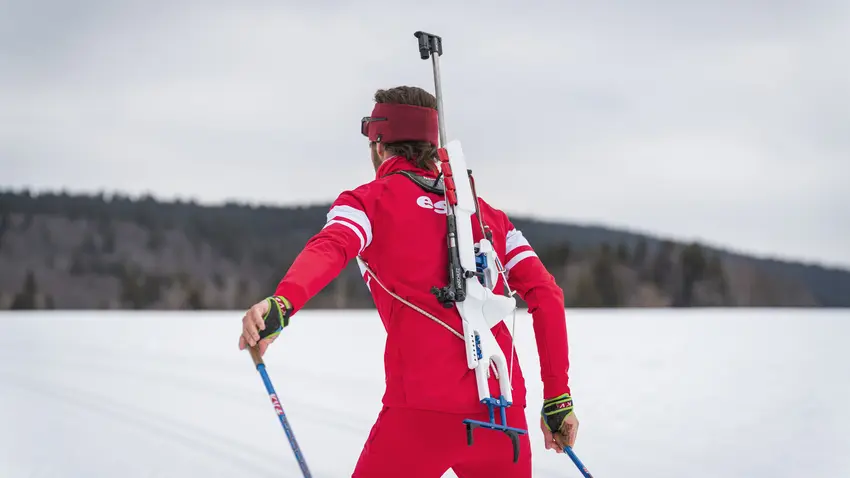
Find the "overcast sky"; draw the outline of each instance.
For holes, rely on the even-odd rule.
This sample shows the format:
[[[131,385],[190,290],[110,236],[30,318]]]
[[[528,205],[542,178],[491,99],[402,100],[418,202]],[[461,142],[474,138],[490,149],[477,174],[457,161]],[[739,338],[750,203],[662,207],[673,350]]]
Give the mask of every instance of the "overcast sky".
[[[358,120],[370,112],[375,89],[407,84],[434,90],[430,62],[420,60],[413,32],[422,29],[444,36],[443,72],[445,116],[449,139],[460,139],[481,195],[510,214],[620,227],[678,239],[694,239],[744,252],[850,266],[850,1],[753,1],[489,2],[271,1],[96,1],[0,0],[0,189],[149,192],[160,198],[192,198],[205,203],[230,199],[280,205],[323,202],[374,177]]]

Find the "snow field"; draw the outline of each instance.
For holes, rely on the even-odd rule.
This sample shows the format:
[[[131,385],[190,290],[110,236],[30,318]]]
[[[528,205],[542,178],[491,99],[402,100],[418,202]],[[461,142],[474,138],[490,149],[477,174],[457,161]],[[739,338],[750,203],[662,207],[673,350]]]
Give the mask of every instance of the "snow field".
[[[572,385],[580,426],[576,452],[596,478],[635,477],[850,477],[850,345],[850,312],[815,310],[661,310],[568,310]],[[0,312],[0,477],[300,477],[299,469],[248,353],[237,350],[241,312],[38,312]],[[349,477],[379,408],[383,387],[383,351],[385,334],[375,311],[302,311],[265,356],[268,371],[314,477]],[[537,416],[541,390],[537,354],[530,316],[518,312],[516,341],[528,386],[535,477],[581,477],[569,458],[543,449]]]

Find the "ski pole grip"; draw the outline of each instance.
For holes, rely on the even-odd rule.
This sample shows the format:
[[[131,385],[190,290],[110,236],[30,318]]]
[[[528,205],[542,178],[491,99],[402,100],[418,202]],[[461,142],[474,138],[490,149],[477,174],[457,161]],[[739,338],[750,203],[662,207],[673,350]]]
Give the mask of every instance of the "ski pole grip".
[[[249,348],[249,351],[252,359],[256,367],[263,363],[262,357],[261,357],[258,346],[254,346]]]
[[[421,31],[418,31],[413,34],[418,40],[421,59],[426,60],[433,54],[437,54],[438,56],[442,56],[442,41],[440,36],[435,35]]]

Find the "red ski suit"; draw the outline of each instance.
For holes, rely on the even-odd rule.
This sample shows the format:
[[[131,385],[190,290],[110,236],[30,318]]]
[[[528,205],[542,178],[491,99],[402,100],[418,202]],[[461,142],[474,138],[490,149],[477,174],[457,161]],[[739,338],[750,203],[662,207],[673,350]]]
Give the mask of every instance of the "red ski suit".
[[[530,451],[525,434],[520,465],[511,464],[510,440],[503,434],[487,430],[476,431],[476,443],[466,448],[462,418],[474,416],[486,420],[485,407],[479,402],[474,372],[467,367],[463,341],[438,323],[389,295],[383,287],[436,317],[461,334],[463,329],[457,308],[443,308],[430,289],[448,284],[447,228],[444,197],[426,191],[409,178],[395,172],[406,170],[435,179],[435,173],[417,168],[401,156],[387,159],[377,171],[376,179],[338,196],[328,213],[326,226],[310,239],[277,287],[276,294],[289,298],[295,313],[336,277],[353,258],[357,260],[387,333],[385,360],[386,389],[383,398],[384,411],[375,426],[354,476],[392,476],[393,469],[404,470],[399,476],[419,476],[410,467],[423,460],[445,460],[436,468],[460,470],[466,453],[488,446],[484,435],[495,435],[494,440],[507,448],[494,457],[519,474],[509,474],[503,468],[499,476],[530,476]],[[546,398],[570,392],[568,381],[568,346],[563,293],[520,231],[516,230],[505,213],[478,199],[483,222],[491,229],[494,248],[507,273],[508,285],[526,301],[532,316],[541,367],[540,373]],[[526,404],[526,388],[516,354],[513,358],[513,402],[507,425],[527,428],[522,411]],[[441,458],[410,444],[409,435],[435,435],[428,440],[445,440],[449,431],[460,436],[461,449],[451,449]],[[440,411],[446,417],[459,414],[454,430],[439,429],[429,433],[427,424],[441,421],[433,418],[424,423],[415,417]],[[512,351],[510,330],[503,321],[491,329],[509,362]],[[472,216],[475,242],[482,238],[477,216]],[[491,373],[490,386],[492,396],[499,397],[498,382]],[[383,428],[403,427],[406,422],[410,428],[388,431]],[[504,290],[501,277],[493,290]],[[374,440],[376,434],[397,439]],[[357,474],[367,469],[376,471],[361,475]],[[442,472],[423,476],[442,476]],[[469,472],[464,476],[483,476]]]

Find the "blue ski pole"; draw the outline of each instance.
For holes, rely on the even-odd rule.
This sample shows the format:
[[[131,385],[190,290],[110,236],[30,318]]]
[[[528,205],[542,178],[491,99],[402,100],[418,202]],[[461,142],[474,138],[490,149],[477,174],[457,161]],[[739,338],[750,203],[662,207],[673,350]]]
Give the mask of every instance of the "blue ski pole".
[[[585,478],[593,478],[592,476],[585,466],[577,456],[574,452],[570,446],[565,446],[564,450],[570,457]]]
[[[309,470],[284,412],[268,375],[263,361],[258,348],[255,346],[249,349],[252,358],[257,370],[261,376],[276,413],[283,428],[286,434],[297,461],[305,478],[313,478]]]

